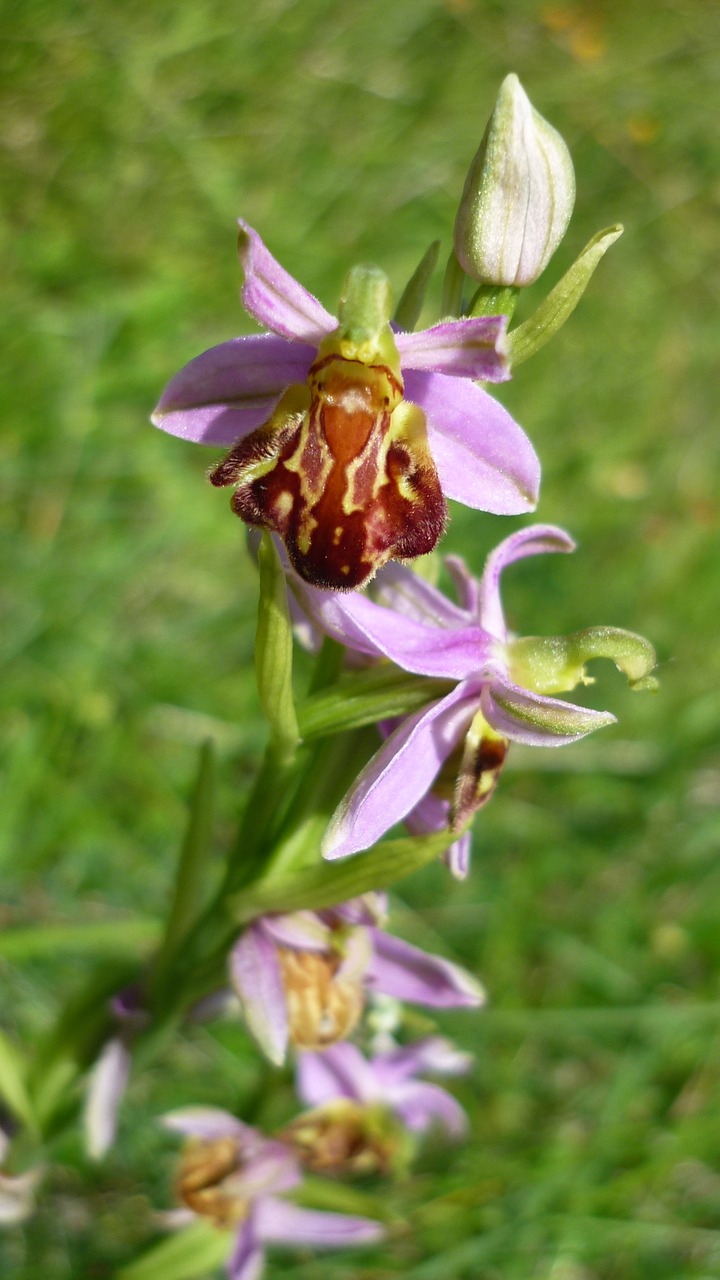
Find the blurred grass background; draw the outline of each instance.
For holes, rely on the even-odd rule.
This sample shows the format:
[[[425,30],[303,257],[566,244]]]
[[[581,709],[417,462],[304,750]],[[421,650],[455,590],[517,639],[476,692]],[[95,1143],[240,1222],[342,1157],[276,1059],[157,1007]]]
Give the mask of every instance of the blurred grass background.
[[[263,739],[251,668],[256,584],[226,498],[203,482],[210,455],[152,430],[146,418],[167,378],[190,356],[251,326],[239,308],[234,219],[241,213],[260,229],[276,256],[332,309],[347,265],[368,258],[385,267],[399,291],[430,239],[448,238],[463,179],[503,75],[516,70],[536,105],[567,138],[578,170],[577,215],[544,281],[523,300],[522,319],[597,228],[619,219],[627,226],[569,325],[500,395],[534,439],[545,468],[539,518],[566,524],[580,542],[576,557],[520,566],[506,576],[508,616],[525,633],[556,633],[603,621],[648,633],[661,654],[661,693],[641,699],[601,667],[589,701],[618,713],[620,725],[560,753],[515,751],[496,799],[477,823],[473,875],[459,886],[434,867],[401,888],[395,926],[480,972],[492,997],[484,1015],[444,1017],[441,1025],[477,1054],[475,1071],[457,1090],[472,1117],[472,1141],[455,1152],[436,1143],[390,1201],[401,1227],[386,1250],[313,1259],[290,1253],[273,1260],[271,1275],[472,1280],[629,1280],[720,1276],[720,865],[720,658],[715,637],[719,598],[716,401],[719,175],[717,137],[720,12],[700,0],[582,4],[484,0],[370,0],[352,7],[324,0],[154,1],[5,0],[0,84],[5,286],[1,312],[3,529],[2,735],[0,1021],[20,1042],[36,1036],[80,980],[94,953],[132,943],[163,910],[200,740],[211,730],[222,749],[218,850],[224,848]],[[89,1168],[75,1135],[60,1142],[38,1219],[0,1237],[0,1273],[13,1279],[107,1277],[154,1237],[153,1206],[167,1205],[175,1144],[156,1131],[154,1117],[172,1102],[215,1101],[268,1121],[289,1102],[289,1083],[264,1096],[265,1072],[238,1026],[195,1029],[133,1082],[116,1149],[99,1169]],[[480,569],[489,546],[519,524],[455,510],[446,546]],[[72,928],[97,923],[95,941]]]

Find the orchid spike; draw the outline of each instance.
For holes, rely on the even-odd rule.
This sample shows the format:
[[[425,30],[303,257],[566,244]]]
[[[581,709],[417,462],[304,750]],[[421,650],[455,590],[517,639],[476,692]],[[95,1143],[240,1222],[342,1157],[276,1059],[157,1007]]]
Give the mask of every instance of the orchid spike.
[[[489,556],[480,582],[471,576],[461,560],[452,557],[447,563],[461,598],[457,605],[402,565],[388,565],[378,579],[376,592],[383,604],[359,594],[344,598],[315,591],[290,574],[289,582],[308,618],[334,639],[368,657],[389,659],[411,673],[455,680],[454,689],[398,723],[382,726],[386,739],[333,816],[321,848],[325,857],[334,858],[365,850],[400,819],[417,831],[438,830],[450,823],[460,836],[473,814],[492,795],[511,740],[535,746],[564,746],[615,720],[613,713],[581,708],[551,695],[587,682],[583,664],[595,656],[611,657],[636,689],[653,687],[655,656],[652,646],[638,635],[610,627],[591,628],[568,637],[515,639],[508,636],[498,587],[503,569],[522,558],[548,552],[571,552],[575,546],[568,534],[553,525],[534,525],[509,536]],[[460,843],[452,854],[451,865],[461,876],[467,868],[467,843]],[[456,781],[448,794],[443,776],[451,765]]]
[[[228,1280],[258,1280],[263,1270],[264,1246],[270,1243],[313,1245],[320,1248],[372,1243],[381,1239],[384,1233],[380,1224],[366,1218],[307,1210],[281,1197],[298,1186],[302,1175],[296,1155],[283,1143],[271,1140],[223,1110],[211,1107],[189,1107],[165,1115],[165,1126],[189,1137],[176,1180],[177,1192],[189,1220],[196,1216],[235,1234],[228,1260]]]
[[[240,255],[245,275],[242,299],[247,311],[271,332],[227,341],[195,358],[169,382],[151,419],[161,429],[199,443],[232,445],[229,455],[210,474],[214,485],[235,485],[232,507],[241,518],[280,535],[296,572],[313,586],[345,591],[363,585],[389,558],[411,559],[434,548],[446,520],[445,496],[500,515],[532,511],[537,499],[540,464],[526,436],[505,410],[475,382],[508,378],[504,317],[474,317],[443,322],[419,333],[394,333],[389,322],[390,308],[388,279],[375,267],[352,269],[347,278],[337,320],[275,261],[256,232],[241,220]]]
[[[484,1000],[483,988],[468,973],[441,957],[424,952],[384,931],[384,899],[378,893],[320,912],[305,911],[259,918],[242,934],[230,957],[231,980],[242,1004],[248,1028],[267,1057],[278,1065],[284,1061],[289,1043],[306,1050],[323,1049],[350,1034],[360,1018],[368,992],[378,992],[434,1007],[480,1006]]]

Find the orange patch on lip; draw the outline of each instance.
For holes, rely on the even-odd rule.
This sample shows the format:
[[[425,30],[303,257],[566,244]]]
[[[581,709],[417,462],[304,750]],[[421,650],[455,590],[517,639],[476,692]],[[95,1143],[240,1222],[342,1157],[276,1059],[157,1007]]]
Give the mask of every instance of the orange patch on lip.
[[[424,416],[419,408],[402,400],[403,384],[387,365],[370,365],[332,353],[317,360],[310,370],[306,387],[294,386],[285,392],[269,421],[238,443],[209,477],[214,485],[236,485],[231,507],[244,521],[274,531],[284,539],[293,568],[307,583],[322,588],[350,590],[361,586],[390,558],[413,558],[432,550],[443,532],[447,509],[427,442]]]

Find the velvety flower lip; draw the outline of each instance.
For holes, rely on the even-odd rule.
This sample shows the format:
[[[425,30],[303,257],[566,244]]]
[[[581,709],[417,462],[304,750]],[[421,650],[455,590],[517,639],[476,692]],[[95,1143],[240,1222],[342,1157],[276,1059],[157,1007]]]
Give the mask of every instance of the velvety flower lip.
[[[295,1154],[283,1143],[270,1139],[221,1109],[212,1107],[188,1107],[167,1114],[162,1120],[167,1127],[192,1139],[194,1168],[193,1191],[200,1189],[201,1199],[196,1196],[192,1201],[197,1207],[183,1217],[191,1217],[196,1213],[214,1218],[219,1204],[223,1210],[230,1209],[228,1221],[239,1222],[228,1262],[228,1280],[259,1280],[264,1265],[264,1245],[273,1243],[310,1245],[321,1248],[349,1246],[377,1242],[385,1233],[379,1223],[366,1218],[307,1210],[282,1198],[283,1193],[293,1190],[301,1182],[301,1171]],[[198,1177],[198,1169],[202,1169],[203,1149],[208,1151],[207,1180]],[[179,1188],[183,1194],[182,1167]]]
[[[479,317],[444,321],[420,333],[395,333],[405,384],[405,398],[426,412],[429,445],[444,494],[469,506],[499,514],[517,514],[532,510],[538,498],[540,463],[526,435],[499,403],[478,385],[476,381],[502,381],[508,377],[504,317]],[[241,298],[247,311],[270,332],[226,341],[194,358],[170,380],[152,416],[153,423],[169,433],[197,443],[230,446],[266,422],[285,389],[305,382],[321,341],[336,329],[338,321],[273,258],[255,230],[241,220],[240,255],[245,275]]]
[[[583,662],[593,656],[610,656],[638,687],[654,662],[653,648],[639,638],[612,628],[590,628],[587,633],[575,633],[579,649],[565,665],[558,657],[566,638],[513,641],[507,632],[499,590],[503,570],[520,559],[548,552],[571,552],[575,544],[566,532],[552,525],[533,525],[506,538],[488,558],[481,580],[476,581],[457,557],[447,563],[457,587],[460,604],[453,603],[403,565],[386,566],[375,580],[380,603],[358,592],[344,598],[312,589],[289,574],[289,583],[308,620],[336,640],[368,657],[388,659],[409,672],[454,680],[456,685],[448,694],[408,716],[391,732],[334,814],[321,846],[325,858],[341,857],[368,848],[396,822],[407,818],[415,831],[442,829],[452,812],[450,804],[431,794],[434,781],[453,751],[463,748],[463,767],[476,791],[462,802],[467,816],[490,796],[510,740],[536,746],[557,746],[571,743],[616,719],[612,713],[579,707],[551,695],[585,680]],[[454,849],[450,864],[461,877],[467,870],[468,847],[465,842]],[[628,645],[634,654],[630,662],[625,655]]]
[[[460,1136],[467,1128],[467,1116],[452,1095],[438,1085],[415,1079],[419,1073],[454,1075],[465,1073],[471,1065],[471,1056],[457,1052],[449,1042],[437,1036],[368,1059],[351,1043],[340,1043],[330,1047],[322,1054],[307,1052],[298,1055],[297,1086],[299,1097],[308,1106],[316,1108],[342,1097],[363,1104],[384,1103],[411,1130],[421,1132],[438,1122],[451,1136]]]
[[[425,952],[386,932],[382,925],[382,895],[369,895],[324,912],[300,912],[259,918],[242,933],[230,956],[231,981],[241,1001],[248,1028],[267,1058],[279,1065],[284,1061],[290,1041],[307,1050],[308,1021],[324,1051],[355,1025],[344,1017],[350,1002],[357,998],[355,1022],[362,1008],[365,992],[372,991],[432,1007],[477,1007],[484,1002],[484,990],[470,974],[445,958]],[[288,955],[297,957],[289,964]]]

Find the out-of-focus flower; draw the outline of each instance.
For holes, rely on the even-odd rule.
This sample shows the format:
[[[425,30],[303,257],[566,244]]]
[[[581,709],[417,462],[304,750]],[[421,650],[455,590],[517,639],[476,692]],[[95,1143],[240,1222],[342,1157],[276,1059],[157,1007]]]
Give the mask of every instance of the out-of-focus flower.
[[[389,321],[389,284],[378,268],[354,268],[348,276],[338,321],[275,261],[256,232],[241,220],[240,255],[246,278],[241,296],[248,312],[272,332],[228,341],[191,360],[168,384],[151,420],[166,431],[200,443],[234,445],[229,455],[210,475],[216,485],[235,485],[232,507],[248,523],[268,528],[283,538],[295,571],[313,585],[345,591],[363,584],[390,557],[413,558],[436,545],[445,523],[444,495],[472,507],[501,514],[525,513],[536,505],[540,474],[538,460],[525,434],[502,407],[475,382],[508,377],[504,349],[505,318],[494,316],[445,321],[419,333],[393,333]]]
[[[562,136],[533,108],[516,75],[511,74],[504,80],[479,149],[468,172],[454,227],[455,255],[466,274],[480,283],[503,286],[527,286],[540,276],[564,235],[574,207],[575,181],[571,157]]]
[[[7,1134],[0,1128],[0,1227],[16,1225],[28,1219],[35,1210],[35,1191],[44,1174],[44,1169],[40,1166],[30,1169],[23,1173],[12,1175],[3,1170],[2,1165],[6,1158],[10,1143]]]
[[[131,1046],[135,1034],[147,1021],[148,1014],[142,1005],[141,991],[135,986],[130,986],[117,994],[110,1002],[110,1007],[117,1024],[117,1034],[106,1041],[88,1077],[83,1115],[86,1149],[91,1159],[100,1160],[107,1154],[115,1140],[119,1110],[126,1091],[131,1069]]]
[[[484,1000],[483,988],[467,972],[441,957],[424,952],[386,932],[382,926],[385,914],[384,895],[371,894],[322,912],[303,911],[259,918],[243,933],[230,954],[231,981],[240,998],[249,1030],[271,1062],[283,1063],[289,1042],[301,1049],[321,1049],[349,1036],[361,1016],[367,992],[377,991],[405,1000],[435,1007],[480,1006]]]
[[[305,1052],[298,1054],[297,1087],[299,1096],[312,1110],[301,1115],[287,1127],[282,1136],[295,1146],[305,1167],[317,1172],[389,1173],[406,1156],[405,1130],[420,1134],[436,1123],[451,1137],[461,1137],[467,1126],[466,1114],[452,1095],[438,1085],[414,1078],[420,1073],[455,1075],[468,1071],[472,1059],[438,1036],[366,1059],[357,1047],[349,1042],[335,1044],[322,1053]]]
[[[493,792],[511,740],[535,746],[557,746],[573,742],[616,719],[612,713],[579,707],[550,695],[590,682],[584,664],[593,657],[610,657],[635,689],[653,687],[654,649],[644,638],[616,628],[595,626],[565,637],[510,638],[506,627],[498,585],[503,568],[519,559],[545,552],[570,552],[575,546],[569,536],[556,526],[535,525],[506,538],[488,558],[481,581],[475,580],[457,557],[446,561],[461,598],[458,606],[402,565],[387,566],[378,582],[385,605],[358,594],[342,597],[312,590],[291,575],[290,584],[309,616],[334,639],[367,655],[388,658],[407,671],[455,681],[453,690],[400,722],[359,777],[333,817],[321,847],[325,857],[336,858],[368,848],[396,822],[406,818],[420,830],[441,829],[449,821],[459,832]],[[446,764],[455,780],[451,800],[444,789]],[[460,852],[456,869],[462,875],[464,852]]]
[[[376,1242],[384,1235],[381,1225],[366,1218],[307,1210],[280,1197],[298,1186],[302,1178],[297,1157],[285,1144],[268,1139],[220,1108],[198,1107],[178,1110],[163,1117],[166,1126],[189,1137],[176,1180],[177,1196],[187,1211],[188,1221],[197,1215],[219,1228],[235,1231],[234,1243],[228,1262],[229,1280],[259,1280],[264,1265],[264,1246],[271,1243],[312,1245],[319,1248],[348,1246]],[[180,1215],[175,1215],[174,1225],[181,1225]]]

